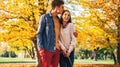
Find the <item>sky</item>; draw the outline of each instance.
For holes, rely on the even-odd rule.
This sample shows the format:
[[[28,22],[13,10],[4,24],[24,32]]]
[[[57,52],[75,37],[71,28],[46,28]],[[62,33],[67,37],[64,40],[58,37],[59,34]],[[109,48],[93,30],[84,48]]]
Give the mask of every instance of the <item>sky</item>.
[[[75,16],[73,15],[78,16],[85,10],[79,5],[73,4],[66,4],[64,5],[66,9],[67,7],[68,11],[69,9],[73,17]]]

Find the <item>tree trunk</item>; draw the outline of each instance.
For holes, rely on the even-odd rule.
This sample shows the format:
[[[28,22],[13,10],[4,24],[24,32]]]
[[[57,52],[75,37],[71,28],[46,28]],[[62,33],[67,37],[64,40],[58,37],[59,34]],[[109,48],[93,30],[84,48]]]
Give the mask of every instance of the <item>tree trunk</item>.
[[[38,55],[37,42],[36,37],[34,37],[33,39],[32,37],[33,44],[34,56],[34,57],[37,61],[37,63],[36,67],[42,67],[42,62],[39,55]]]
[[[105,57],[103,57],[105,61],[107,58],[107,50],[104,50],[103,55]]]
[[[24,50],[24,54],[25,52],[24,57],[25,58],[27,58],[27,53],[25,48]]]
[[[33,54],[34,58],[37,60],[37,64],[36,67],[42,67],[42,62],[39,55],[38,54],[37,44],[37,40],[36,36],[30,39],[33,41]],[[41,15],[46,13],[46,9],[43,7],[44,8],[39,8],[40,12],[38,13]],[[48,5],[48,3],[45,5],[44,1],[42,1],[38,0],[39,3],[38,4],[39,6],[43,6],[47,7]],[[37,30],[36,26],[36,22],[35,17],[33,12],[33,18],[34,16],[33,23],[34,21],[33,27],[36,31]],[[48,1],[49,3],[49,0]],[[42,11],[42,12],[41,13],[41,11]]]
[[[118,48],[117,53],[117,60],[119,65],[120,63],[120,43],[118,43],[118,45],[117,50]]]
[[[31,50],[32,54],[32,59],[37,59],[35,58],[36,56],[35,52],[36,50],[35,49],[37,48],[32,47],[32,52]],[[34,44],[33,43],[33,45],[34,45]]]
[[[118,64],[120,64],[120,12],[118,12],[118,42],[117,51],[117,56]],[[118,7],[118,11],[120,10],[120,7]]]
[[[94,60],[97,61],[97,51],[99,50],[95,49],[94,50]]]
[[[113,50],[115,51],[112,52],[112,56],[114,60],[114,64],[117,64],[118,59],[117,58],[117,48]]]
[[[8,57],[11,58],[11,51],[8,51]]]

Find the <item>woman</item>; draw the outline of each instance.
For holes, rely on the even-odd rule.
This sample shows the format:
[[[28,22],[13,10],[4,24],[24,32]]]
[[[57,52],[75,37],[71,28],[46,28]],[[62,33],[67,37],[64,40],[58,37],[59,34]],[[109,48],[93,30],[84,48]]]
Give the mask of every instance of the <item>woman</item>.
[[[74,58],[74,49],[75,41],[76,41],[74,33],[75,31],[75,26],[71,23],[71,19],[70,12],[68,10],[64,10],[61,16],[61,22],[62,26],[61,24],[60,37],[60,42],[59,40],[60,46],[62,51],[60,55],[60,67],[72,67],[73,66]]]

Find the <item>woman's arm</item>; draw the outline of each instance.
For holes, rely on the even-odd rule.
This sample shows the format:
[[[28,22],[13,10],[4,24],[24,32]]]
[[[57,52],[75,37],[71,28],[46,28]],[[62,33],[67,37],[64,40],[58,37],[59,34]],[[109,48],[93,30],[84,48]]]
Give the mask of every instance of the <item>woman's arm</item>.
[[[67,50],[66,48],[62,43],[60,39],[59,38],[59,43],[60,47],[64,54],[66,54]]]
[[[70,29],[70,33],[71,39],[70,38],[71,41],[68,51],[69,52],[71,53],[73,50],[75,46],[76,40],[76,38],[74,34],[72,34],[76,31],[75,28],[74,24],[71,23]]]

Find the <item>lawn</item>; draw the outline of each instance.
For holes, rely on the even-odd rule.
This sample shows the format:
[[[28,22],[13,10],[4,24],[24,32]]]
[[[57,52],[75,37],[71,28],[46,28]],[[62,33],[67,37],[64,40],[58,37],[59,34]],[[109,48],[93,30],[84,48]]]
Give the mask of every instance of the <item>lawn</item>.
[[[78,59],[80,60],[76,59],[75,62],[75,64],[114,64],[114,61],[112,60],[100,60],[96,61],[89,59]]]
[[[5,63],[35,63],[37,61],[29,58],[1,58],[0,56],[0,64]],[[113,64],[114,63],[113,60],[100,60],[96,61],[89,59],[75,59],[75,62],[73,63],[78,64]]]
[[[1,58],[0,56],[0,63],[35,63],[37,61],[29,58]]]

